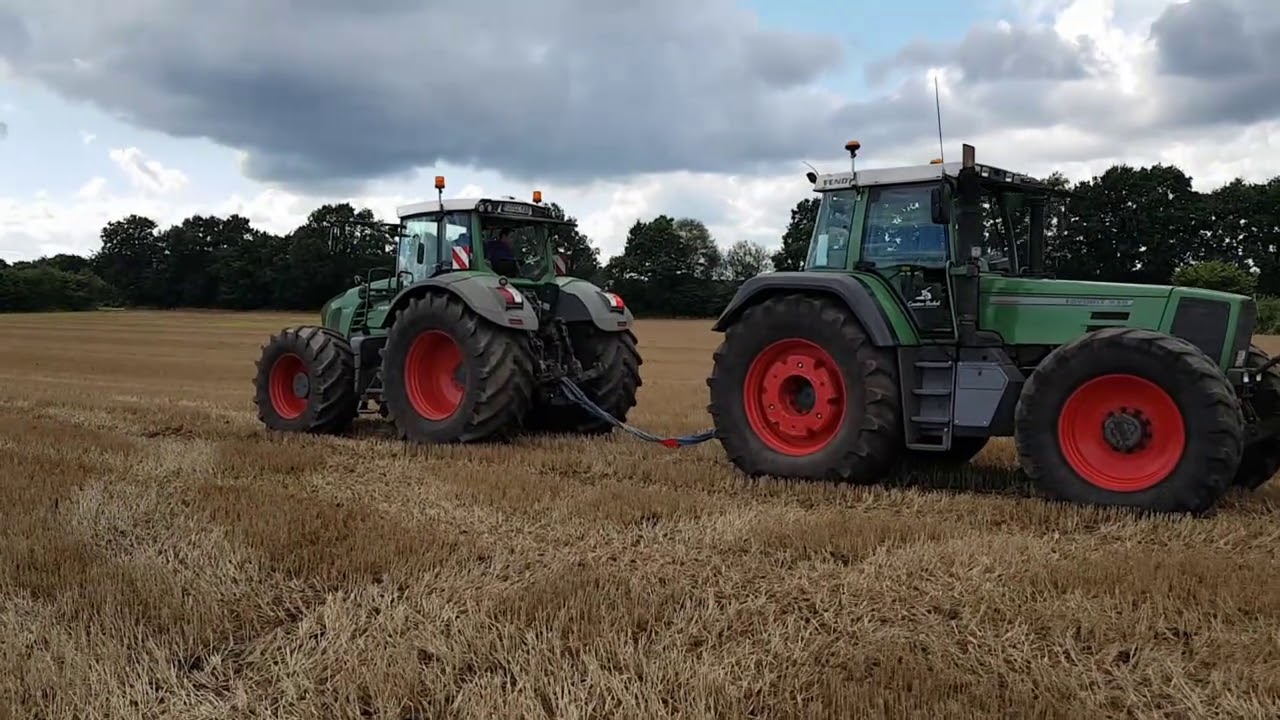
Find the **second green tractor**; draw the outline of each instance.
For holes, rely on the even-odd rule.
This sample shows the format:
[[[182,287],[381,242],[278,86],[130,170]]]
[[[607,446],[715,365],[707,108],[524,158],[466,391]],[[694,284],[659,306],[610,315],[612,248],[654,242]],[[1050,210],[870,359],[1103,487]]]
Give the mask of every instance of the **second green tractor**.
[[[808,176],[822,200],[803,271],[762,274],[743,284],[714,327],[724,333],[708,383],[716,435],[733,463],[747,474],[876,482],[913,459],[955,467],[972,459],[994,437],[1014,437],[1021,466],[1043,493],[1073,502],[1183,512],[1208,510],[1230,487],[1257,488],[1280,469],[1280,372],[1276,361],[1252,343],[1257,308],[1250,297],[1190,288],[1055,279],[1045,270],[1046,207],[1060,192],[1030,177],[977,163],[973,146],[963,146],[962,161]],[[846,145],[853,165],[860,144]]]
[[[272,430],[333,434],[347,430],[361,411],[388,416],[402,439],[426,444],[506,438],[527,430],[592,434],[611,432],[613,424],[573,403],[561,390],[564,379],[575,383],[598,408],[622,421],[635,404],[642,362],[632,329],[633,317],[622,298],[582,279],[565,275],[564,258],[556,254],[557,235],[573,228],[535,193],[531,203],[510,198],[443,199],[444,177],[435,178],[439,199],[399,208],[400,223],[379,224],[399,238],[395,269],[374,270],[323,306],[320,325],[285,328],[263,347],[254,381],[259,419]]]

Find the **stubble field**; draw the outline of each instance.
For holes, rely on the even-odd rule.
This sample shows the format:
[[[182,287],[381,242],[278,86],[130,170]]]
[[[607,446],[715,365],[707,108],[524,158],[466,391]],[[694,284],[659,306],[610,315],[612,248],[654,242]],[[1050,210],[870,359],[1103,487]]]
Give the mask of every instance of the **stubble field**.
[[[1009,443],[989,447],[962,476],[908,478],[877,488],[743,481],[714,442],[676,452],[621,436],[601,442],[540,438],[500,447],[424,448],[400,445],[376,419],[343,438],[277,437],[260,430],[251,403],[253,363],[268,333],[311,316],[131,312],[0,317],[0,598],[0,713],[23,718],[118,717],[923,717],[1277,717],[1280,710],[1280,482],[1252,495],[1233,495],[1212,518],[1149,518],[1044,503],[1020,483]],[[645,382],[633,422],[657,432],[682,433],[707,427],[705,379],[717,337],[704,321],[639,323]]]

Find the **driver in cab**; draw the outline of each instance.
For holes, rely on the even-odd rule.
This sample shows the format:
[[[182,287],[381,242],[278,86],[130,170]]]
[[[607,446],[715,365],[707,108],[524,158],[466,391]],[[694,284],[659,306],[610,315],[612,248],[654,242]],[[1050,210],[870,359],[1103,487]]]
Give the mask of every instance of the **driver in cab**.
[[[484,242],[484,251],[486,260],[496,273],[506,275],[519,275],[519,268],[514,250],[515,240],[509,228],[503,228],[493,237]]]

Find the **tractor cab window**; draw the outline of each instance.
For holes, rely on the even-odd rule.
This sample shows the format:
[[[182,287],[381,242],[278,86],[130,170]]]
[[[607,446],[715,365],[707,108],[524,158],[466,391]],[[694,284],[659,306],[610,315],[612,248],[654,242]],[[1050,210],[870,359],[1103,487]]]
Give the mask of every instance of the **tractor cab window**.
[[[868,204],[864,226],[861,260],[878,266],[917,265],[932,268],[944,268],[949,257],[949,228],[932,222],[930,196],[933,185],[874,187],[869,189],[867,199]]]
[[[429,277],[439,258],[439,247],[437,235],[437,215],[411,217],[404,221],[404,233],[400,239],[398,251],[397,271],[411,273],[415,282]]]
[[[999,196],[991,192],[984,192],[981,199],[983,231],[977,244],[979,252],[979,263],[984,271],[1017,272],[1015,253],[1019,252],[1019,236],[1026,233],[1024,226],[1026,222],[1018,203],[1011,198],[1006,198],[1009,208],[1009,219],[1014,227],[1006,227]]]
[[[548,232],[546,224],[484,217],[481,223],[481,234],[483,241],[483,250],[486,261],[495,272],[509,277],[535,280],[544,278],[548,265],[547,244]]]
[[[471,244],[471,212],[452,212],[445,215],[445,243],[451,247],[469,248]]]
[[[857,204],[857,191],[852,189],[824,193],[821,198],[819,210],[805,266],[810,269],[815,268],[844,269],[847,262],[852,224]]]

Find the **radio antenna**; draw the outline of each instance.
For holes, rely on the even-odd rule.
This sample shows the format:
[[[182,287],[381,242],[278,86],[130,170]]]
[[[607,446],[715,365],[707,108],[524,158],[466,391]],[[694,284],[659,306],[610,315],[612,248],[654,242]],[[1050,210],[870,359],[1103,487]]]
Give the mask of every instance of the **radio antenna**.
[[[945,153],[943,139],[942,125],[940,107],[940,95],[938,87],[937,73],[934,74],[935,98],[935,103],[937,118],[937,123],[940,151],[940,158],[945,164]]]

